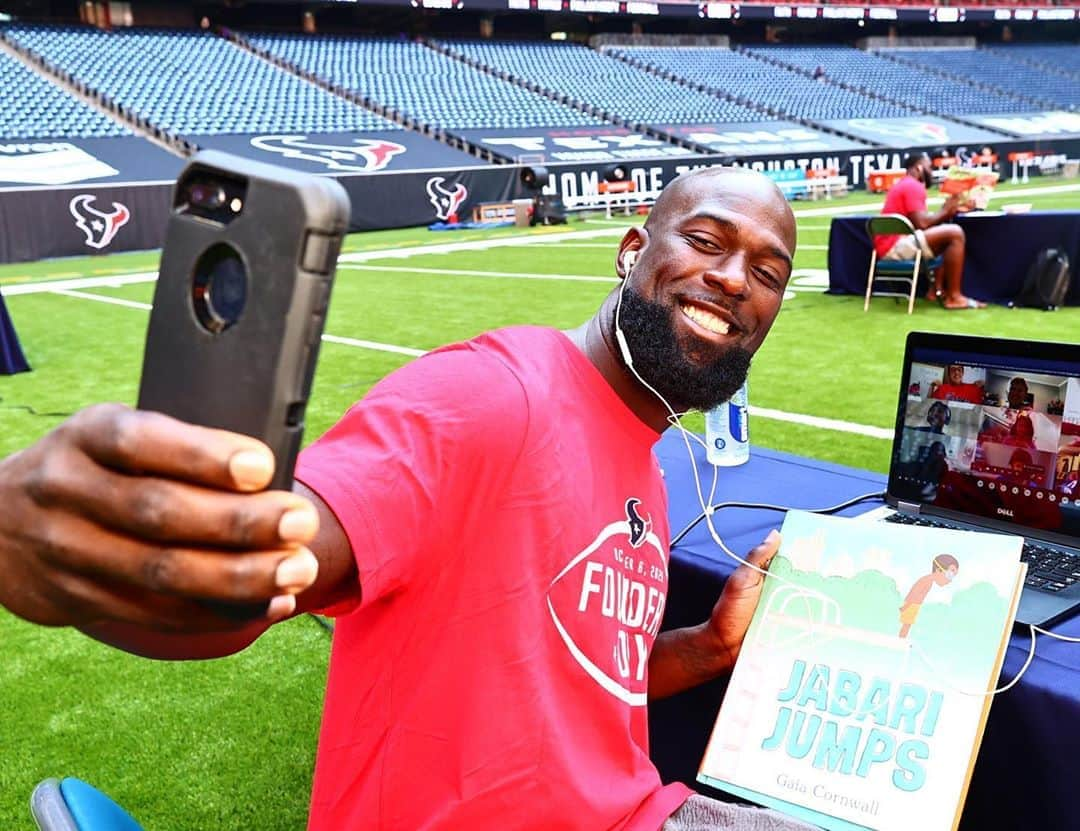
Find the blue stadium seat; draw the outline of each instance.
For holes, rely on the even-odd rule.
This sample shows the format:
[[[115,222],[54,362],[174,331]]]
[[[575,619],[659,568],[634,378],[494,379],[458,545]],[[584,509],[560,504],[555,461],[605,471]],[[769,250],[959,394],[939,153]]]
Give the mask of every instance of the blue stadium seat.
[[[239,46],[210,32],[139,29],[104,31],[89,27],[67,26],[33,26],[14,23],[3,30],[4,38],[42,57],[101,94],[159,128],[180,135],[229,133],[374,131],[402,129],[397,124],[255,56]]]
[[[6,53],[0,53],[0,88],[7,90],[18,90],[18,95],[7,95],[0,97],[0,139],[26,139],[84,137],[102,137],[130,135],[130,131],[49,81]]]
[[[390,107],[418,121],[444,130],[580,126],[604,124],[604,120],[477,68],[418,42],[378,38],[274,34],[245,34],[245,38],[256,47],[336,85],[363,95],[382,106]]]

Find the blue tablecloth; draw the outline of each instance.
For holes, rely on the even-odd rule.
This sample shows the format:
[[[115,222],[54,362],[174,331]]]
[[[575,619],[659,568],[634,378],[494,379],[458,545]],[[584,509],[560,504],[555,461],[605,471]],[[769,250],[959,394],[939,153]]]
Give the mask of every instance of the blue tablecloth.
[[[957,222],[965,230],[966,252],[962,286],[964,293],[974,298],[991,302],[1006,303],[1018,294],[1028,269],[1040,250],[1051,247],[1063,249],[1069,257],[1074,277],[1065,305],[1080,305],[1080,238],[1080,211],[1040,211],[1023,214],[992,215],[975,212],[959,216]],[[871,250],[870,242],[865,230],[867,216],[835,217],[831,223],[828,258],[830,293],[864,294]]]
[[[4,302],[2,294],[0,294],[0,374],[12,374],[29,370],[30,368],[25,359],[18,338]]]
[[[960,826],[964,831],[991,829],[1080,829],[1080,811],[1071,807],[1072,792],[1080,778],[1080,646],[1043,637],[1038,642],[1036,658],[1017,686],[995,698]],[[727,500],[768,502],[806,509],[827,507],[857,495],[884,490],[885,480],[881,475],[754,447],[748,464],[721,470],[714,503]],[[650,705],[652,756],[666,781],[681,780],[703,793],[709,790],[693,781],[724,689],[721,680]],[[702,523],[672,551],[670,587],[665,629],[704,622],[735,564],[714,544]],[[686,452],[678,433],[668,431],[657,448],[669,490],[672,535],[701,513]],[[725,508],[714,516],[715,527],[727,544],[741,557],[783,521],[781,512]],[[1029,641],[1026,628],[1011,636],[1001,680],[1013,679],[1027,657]],[[1080,638],[1080,616],[1053,626],[1053,632]],[[693,444],[697,466],[703,477],[711,477],[711,468],[704,459],[704,450]],[[882,504],[876,500],[843,512],[852,515]]]

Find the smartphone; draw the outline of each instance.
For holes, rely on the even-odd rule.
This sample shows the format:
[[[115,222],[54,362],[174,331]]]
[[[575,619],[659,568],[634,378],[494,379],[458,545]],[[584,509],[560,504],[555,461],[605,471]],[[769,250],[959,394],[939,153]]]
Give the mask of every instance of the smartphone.
[[[289,489],[303,433],[304,419],[338,256],[350,213],[348,195],[334,179],[309,175],[215,151],[204,151],[193,157],[176,181],[147,336],[137,407],[161,412],[188,422],[243,433],[263,440],[273,451],[276,463],[271,489]]]

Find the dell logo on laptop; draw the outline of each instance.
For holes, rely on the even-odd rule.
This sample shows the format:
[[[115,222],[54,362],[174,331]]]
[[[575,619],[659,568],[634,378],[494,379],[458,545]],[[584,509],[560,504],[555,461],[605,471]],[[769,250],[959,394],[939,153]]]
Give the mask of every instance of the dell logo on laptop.
[[[1011,518],[1014,516],[1013,510],[1011,509],[1000,507],[996,509],[996,513],[999,515]]]

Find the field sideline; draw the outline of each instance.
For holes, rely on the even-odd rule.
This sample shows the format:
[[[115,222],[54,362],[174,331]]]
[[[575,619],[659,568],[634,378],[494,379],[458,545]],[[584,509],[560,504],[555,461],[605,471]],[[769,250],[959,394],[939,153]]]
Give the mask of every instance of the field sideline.
[[[26,803],[34,783],[47,776],[79,775],[109,791],[149,828],[290,831],[304,826],[325,674],[328,637],[306,617],[277,627],[243,654],[215,662],[166,664],[138,659],[93,643],[77,633],[47,631],[0,613],[0,729],[6,751],[0,763],[0,828],[31,829]],[[437,234],[419,228],[350,235],[341,259],[307,418],[307,441],[319,435],[378,379],[423,352],[500,325],[531,323],[567,328],[585,321],[614,284],[614,251],[622,232],[643,217],[575,218],[569,226]],[[1080,307],[1050,313],[1001,307],[952,313],[921,299],[910,317],[902,305],[878,298],[864,314],[861,297],[824,295],[829,218],[835,214],[876,210],[881,199],[856,194],[840,201],[798,204],[799,244],[791,286],[773,331],[755,360],[750,385],[752,443],[863,468],[885,470],[902,343],[910,328],[1009,337],[1075,341],[1080,330]],[[158,252],[0,266],[0,288],[34,372],[0,378],[0,457],[18,451],[79,408],[104,399],[134,403]],[[1030,201],[1035,209],[1080,208],[1080,183],[999,187],[995,202]],[[687,425],[700,430],[700,416],[690,416]]]

